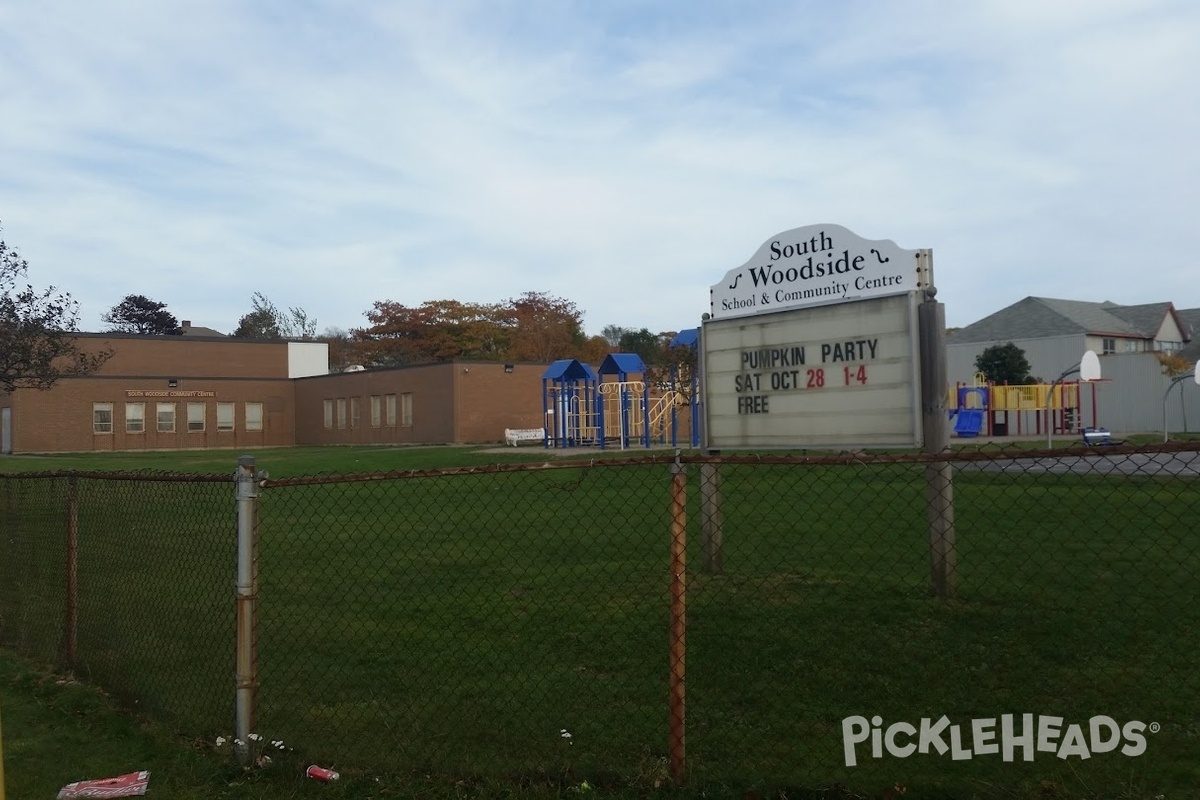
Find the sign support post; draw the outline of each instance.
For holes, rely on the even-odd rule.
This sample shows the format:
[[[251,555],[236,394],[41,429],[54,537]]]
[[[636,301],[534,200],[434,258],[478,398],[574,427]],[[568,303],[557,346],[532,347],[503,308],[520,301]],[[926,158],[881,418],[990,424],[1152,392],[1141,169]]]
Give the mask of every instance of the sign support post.
[[[945,347],[944,305],[935,300],[936,288],[931,286],[925,292],[925,298],[918,308],[921,349],[921,372],[923,451],[929,454],[943,454],[949,449],[949,423],[946,404],[947,389]],[[952,464],[947,460],[930,461],[926,467],[927,520],[933,595],[948,600],[957,594],[958,583]],[[922,250],[919,259],[931,261],[931,250]]]

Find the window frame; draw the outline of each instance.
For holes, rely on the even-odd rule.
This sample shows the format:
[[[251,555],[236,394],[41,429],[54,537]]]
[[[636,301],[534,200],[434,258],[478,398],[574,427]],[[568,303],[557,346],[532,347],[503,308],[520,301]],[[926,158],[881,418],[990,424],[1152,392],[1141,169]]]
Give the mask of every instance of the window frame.
[[[393,393],[385,395],[386,422],[386,426],[394,429],[397,425],[397,395]]]
[[[246,401],[244,404],[244,420],[245,430],[249,432],[260,432],[264,430],[264,412],[263,403],[259,401]],[[255,412],[252,416],[252,408]]]
[[[93,434],[106,435],[114,434],[113,403],[109,402],[93,402],[92,414],[93,418]],[[107,413],[107,424],[101,421],[103,413]]]
[[[216,424],[218,433],[225,432],[233,432],[236,428],[236,403],[232,401],[221,401],[216,403]],[[227,412],[227,425],[223,425],[223,411]]]
[[[188,433],[202,433],[206,431],[207,423],[207,404],[203,402],[188,402],[186,405],[186,429]],[[199,420],[193,420],[193,413],[197,408],[199,411]],[[198,423],[199,427],[193,427]]]
[[[156,402],[156,433],[176,433],[177,408],[177,404],[172,402]],[[169,428],[164,422],[164,413],[169,413]]]
[[[401,417],[400,421],[401,427],[413,427],[413,396],[411,392],[400,394],[401,402]]]
[[[145,417],[146,413],[144,402],[127,402],[125,405],[125,430],[126,434],[137,435],[143,435],[146,431]],[[139,410],[137,415],[132,415],[129,413],[135,409]],[[136,421],[137,428],[131,424]]]
[[[370,395],[369,400],[370,425],[373,429],[381,427],[382,412],[381,397],[378,395]]]

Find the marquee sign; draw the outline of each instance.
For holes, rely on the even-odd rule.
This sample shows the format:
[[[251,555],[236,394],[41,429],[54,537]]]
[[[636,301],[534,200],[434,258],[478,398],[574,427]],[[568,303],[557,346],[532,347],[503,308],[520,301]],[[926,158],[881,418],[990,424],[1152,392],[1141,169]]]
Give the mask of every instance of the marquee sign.
[[[933,285],[929,250],[904,250],[889,240],[865,240],[840,225],[822,224],[793,229],[769,238],[742,267],[728,272],[711,290],[712,311],[701,327],[701,367],[705,400],[705,445],[708,449],[902,447],[923,445],[918,307],[923,290]]]
[[[706,321],[703,327],[703,378],[705,387],[706,447],[711,449],[815,447],[822,448],[916,446],[922,442],[919,394],[919,367],[915,293],[748,318]]]
[[[722,319],[769,313],[790,309],[839,303],[876,297],[906,294],[929,286],[932,278],[919,264],[919,251],[901,249],[891,240],[865,240],[840,225],[818,224],[789,230],[772,237],[761,245],[752,258],[739,268],[728,272],[722,280],[711,287],[711,318]]]

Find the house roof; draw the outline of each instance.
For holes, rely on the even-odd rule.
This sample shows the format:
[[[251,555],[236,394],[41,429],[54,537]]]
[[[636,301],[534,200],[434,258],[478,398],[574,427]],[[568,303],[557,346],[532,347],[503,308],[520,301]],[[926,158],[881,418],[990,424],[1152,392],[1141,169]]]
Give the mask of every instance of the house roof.
[[[1182,320],[1170,302],[1128,306],[1123,306],[1110,302],[1093,302],[1029,296],[1020,301],[957,331],[947,341],[955,344],[1043,338],[1083,334],[1153,339],[1166,317],[1173,314],[1182,324]]]
[[[1193,362],[1200,360],[1200,336],[1196,336],[1200,331],[1200,308],[1176,310],[1176,316],[1181,322],[1185,335],[1190,341],[1179,354]]]
[[[226,335],[214,329],[208,327],[193,325],[189,320],[185,320],[180,323],[180,334],[186,336],[221,337]]]

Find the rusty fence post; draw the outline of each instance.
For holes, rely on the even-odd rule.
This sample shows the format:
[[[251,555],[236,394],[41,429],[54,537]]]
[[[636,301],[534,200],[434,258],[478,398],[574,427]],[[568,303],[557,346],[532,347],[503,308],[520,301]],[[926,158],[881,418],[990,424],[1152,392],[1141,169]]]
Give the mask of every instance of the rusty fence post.
[[[236,600],[236,656],[235,743],[239,759],[244,765],[250,761],[250,734],[255,732],[258,679],[257,634],[257,547],[259,499],[259,480],[266,475],[255,471],[255,457],[243,454],[238,461],[237,480],[237,577]]]
[[[676,785],[682,783],[685,773],[685,738],[686,706],[685,702],[686,618],[686,469],[677,456],[671,467],[671,544],[670,551],[671,573],[669,713],[669,760],[671,776]]]
[[[78,646],[78,478],[73,475],[67,478],[66,517],[65,636],[65,656],[68,669],[73,673],[77,668]]]

